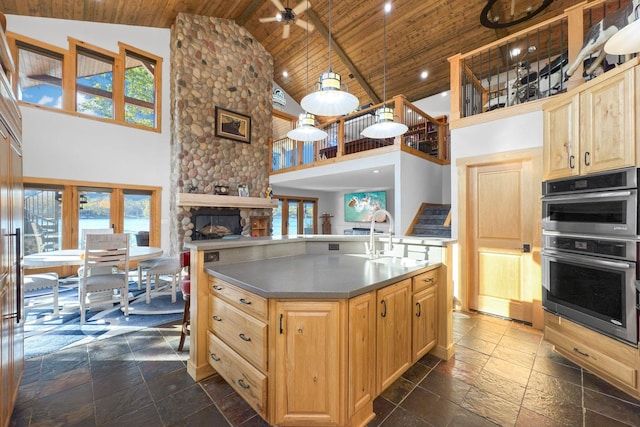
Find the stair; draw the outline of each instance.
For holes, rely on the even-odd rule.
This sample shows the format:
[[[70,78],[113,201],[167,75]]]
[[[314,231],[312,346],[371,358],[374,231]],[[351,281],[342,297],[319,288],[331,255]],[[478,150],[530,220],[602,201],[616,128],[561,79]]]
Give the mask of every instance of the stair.
[[[450,205],[436,205],[423,203],[413,221],[411,231],[408,235],[413,236],[424,237],[451,238],[451,228],[447,220],[451,207]]]

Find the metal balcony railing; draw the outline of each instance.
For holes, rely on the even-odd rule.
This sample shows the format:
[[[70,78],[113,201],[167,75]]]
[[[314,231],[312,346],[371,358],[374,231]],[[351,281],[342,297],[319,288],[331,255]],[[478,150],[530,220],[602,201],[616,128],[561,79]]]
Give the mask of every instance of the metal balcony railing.
[[[320,165],[342,160],[346,160],[368,155],[373,155],[388,151],[402,150],[441,164],[448,164],[448,126],[446,118],[433,118],[410,103],[401,94],[385,104],[393,105],[399,121],[406,124],[409,129],[405,134],[395,138],[378,139],[366,138],[361,135],[362,130],[375,123],[375,112],[382,104],[371,106],[346,116],[335,119],[318,126],[329,134],[325,139],[318,141],[295,141],[288,138],[279,139],[271,142],[271,172],[276,173]]]

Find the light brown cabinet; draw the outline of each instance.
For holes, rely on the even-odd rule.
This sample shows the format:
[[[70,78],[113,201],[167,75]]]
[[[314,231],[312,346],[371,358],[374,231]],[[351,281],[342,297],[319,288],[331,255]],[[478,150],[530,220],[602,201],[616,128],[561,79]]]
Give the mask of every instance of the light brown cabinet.
[[[343,383],[344,379],[342,357],[345,352],[341,337],[346,330],[341,327],[343,320],[341,306],[346,303],[337,301],[280,301],[276,302],[277,328],[275,343],[277,357],[275,361],[275,412],[274,423],[278,425],[340,425],[345,400]]]
[[[261,237],[270,235],[269,228],[270,221],[270,217],[266,216],[255,216],[250,218],[251,224],[251,237]]]
[[[545,312],[545,321],[544,338],[555,346],[556,351],[575,363],[586,368],[632,396],[640,399],[640,354],[637,348],[622,343],[599,333],[552,314]]]
[[[377,391],[381,392],[394,382],[398,378],[410,367],[412,359],[411,354],[411,347],[412,343],[411,336],[411,279],[407,279],[393,285],[388,286],[377,291]]]
[[[636,91],[638,71],[628,65],[607,73],[547,103],[543,107],[544,144],[543,151],[545,180],[586,174],[636,165],[636,143],[639,139],[635,132],[636,122],[636,107],[639,97]]]
[[[376,369],[376,295],[374,291],[349,299],[349,357],[348,361],[349,381],[349,417],[361,410],[366,409],[367,405],[371,405],[376,395],[375,375]]]
[[[218,278],[209,276],[207,343],[209,363],[268,423],[283,426],[321,425],[326,426],[363,425],[373,417],[373,400],[436,344],[437,286],[441,268],[437,267],[414,277],[349,299],[267,299]]]
[[[438,268],[417,276],[412,279],[413,292],[412,303],[413,314],[412,321],[412,363],[417,361],[435,347],[437,339],[437,318],[436,314],[437,310]]]
[[[23,321],[22,315],[23,303],[20,286],[23,273],[20,263],[22,256],[20,249],[23,215],[22,153],[21,138],[21,117],[17,103],[10,89],[7,74],[13,72],[13,64],[9,63],[10,54],[3,35],[0,39],[0,112],[0,365],[0,427],[8,426],[17,395],[20,381],[24,370]]]
[[[263,417],[267,418],[267,345],[268,341],[267,332],[267,300],[259,296],[216,278],[210,278],[209,304],[208,345],[210,365]]]

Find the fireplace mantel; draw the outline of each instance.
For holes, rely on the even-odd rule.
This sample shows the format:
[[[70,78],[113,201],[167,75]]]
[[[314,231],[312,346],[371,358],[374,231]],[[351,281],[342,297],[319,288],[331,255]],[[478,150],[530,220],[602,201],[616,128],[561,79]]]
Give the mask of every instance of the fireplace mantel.
[[[177,206],[202,207],[224,207],[247,208],[274,208],[278,207],[278,199],[271,199],[255,197],[244,197],[225,195],[195,194],[196,193],[177,193]]]

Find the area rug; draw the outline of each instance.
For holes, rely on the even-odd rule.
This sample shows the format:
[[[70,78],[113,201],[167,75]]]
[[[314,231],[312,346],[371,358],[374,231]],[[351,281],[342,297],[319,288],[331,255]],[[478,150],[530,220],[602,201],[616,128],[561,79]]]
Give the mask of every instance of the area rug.
[[[25,310],[24,344],[25,360],[51,353],[78,345],[81,345],[150,327],[154,327],[181,319],[184,305],[182,295],[178,292],[176,302],[172,304],[170,295],[160,295],[152,297],[151,304],[146,305],[144,290],[140,291],[136,282],[129,282],[130,314],[126,317],[118,305],[99,311],[88,311],[85,325],[81,326],[77,300],[77,280],[60,281],[59,300],[61,310],[57,316],[53,315],[52,307],[33,307]],[[46,294],[41,292],[37,295],[26,293],[25,300],[33,297],[46,298]]]

